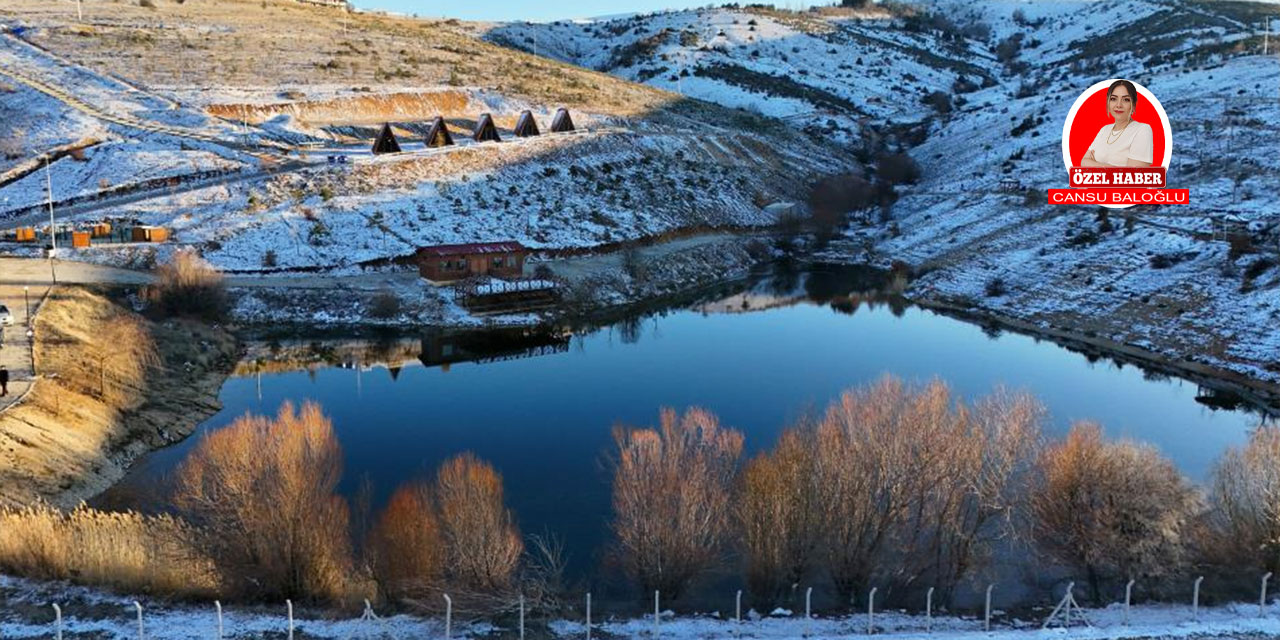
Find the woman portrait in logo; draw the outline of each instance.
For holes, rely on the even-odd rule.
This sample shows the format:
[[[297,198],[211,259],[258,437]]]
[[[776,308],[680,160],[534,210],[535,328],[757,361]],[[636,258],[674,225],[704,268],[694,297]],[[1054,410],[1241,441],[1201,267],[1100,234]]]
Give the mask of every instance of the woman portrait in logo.
[[[1101,127],[1081,161],[1082,167],[1150,167],[1153,163],[1153,132],[1151,126],[1134,119],[1139,106],[1139,96],[1132,82],[1125,80],[1117,80],[1110,85],[1107,95],[1107,114],[1114,119],[1114,123]]]

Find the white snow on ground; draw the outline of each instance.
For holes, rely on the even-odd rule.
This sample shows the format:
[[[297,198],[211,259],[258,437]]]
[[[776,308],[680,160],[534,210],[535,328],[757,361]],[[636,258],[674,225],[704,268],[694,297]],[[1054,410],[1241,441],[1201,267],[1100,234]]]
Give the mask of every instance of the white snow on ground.
[[[91,138],[104,139],[109,136],[108,130],[93,118],[67,107],[62,103],[19,83],[6,82],[4,77],[0,75],[0,174],[48,149]],[[0,194],[0,209],[4,208],[2,194]]]
[[[1248,634],[1280,636],[1280,614],[1275,603],[1262,616],[1257,603],[1202,607],[1194,618],[1191,605],[1138,605],[1130,611],[1127,623],[1122,605],[1082,611],[1089,626],[1082,625],[1077,610],[1074,627],[1041,630],[1043,619],[1010,619],[997,612],[991,631],[985,633],[981,617],[936,615],[928,622],[923,615],[877,611],[872,621],[876,637],[925,637],[939,640],[1073,638],[1082,640],[1137,638],[1238,637]],[[34,582],[0,576],[0,590],[7,592],[6,607],[0,610],[0,638],[50,638],[55,630],[51,605],[58,602],[63,610],[63,633],[117,639],[137,638],[138,624],[134,600],[82,587]],[[866,614],[804,619],[803,614],[761,618],[751,610],[740,624],[716,615],[679,616],[664,611],[657,628],[658,637],[676,640],[748,638],[774,640],[868,637]],[[323,615],[299,608],[295,612],[294,633],[315,638],[428,638],[444,636],[443,619],[409,616]],[[143,598],[143,628],[147,639],[170,640],[213,637],[217,630],[216,610],[212,603],[201,606],[157,603]],[[223,607],[223,637],[232,640],[288,632],[287,607]],[[652,617],[614,621],[598,603],[592,617],[609,621],[593,624],[593,632],[621,638],[653,638],[655,629]],[[478,637],[516,630],[454,620],[451,633],[457,637]],[[563,638],[583,638],[586,630],[583,621],[560,619],[548,624],[554,636]]]
[[[208,151],[183,150],[131,140],[113,142],[97,145],[84,151],[84,162],[65,156],[50,165],[48,178],[43,168],[0,189],[0,211],[40,204],[46,200],[46,181],[51,178],[55,201],[96,192],[109,188],[125,186],[156,178],[176,176],[218,169],[231,169],[241,166]]]
[[[894,31],[886,16],[821,18],[801,14],[787,18],[761,12],[727,9],[705,9],[641,15],[603,22],[510,23],[493,30],[487,36],[495,41],[538,53],[719,104],[779,117],[815,118],[834,123],[836,135],[852,140],[864,115],[880,122],[921,120],[920,96],[932,91],[948,91],[960,76],[980,84],[982,76],[991,74],[995,62],[973,54],[972,43],[943,43],[935,34]]]

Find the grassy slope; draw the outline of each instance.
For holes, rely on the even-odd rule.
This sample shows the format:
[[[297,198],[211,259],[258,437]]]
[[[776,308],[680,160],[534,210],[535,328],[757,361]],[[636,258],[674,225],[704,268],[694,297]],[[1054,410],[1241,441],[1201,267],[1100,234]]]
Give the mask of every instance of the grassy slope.
[[[39,381],[25,402],[0,414],[0,505],[25,505],[41,499],[66,508],[94,494],[120,477],[131,460],[147,450],[170,443],[190,433],[197,422],[217,409],[216,395],[236,349],[229,334],[186,322],[151,323],[100,295],[76,287],[55,288],[36,316],[37,345],[35,354],[40,375],[57,377]],[[116,345],[103,344],[101,327],[108,322],[141,322],[156,343],[164,364],[146,376],[107,377],[107,394],[99,396],[98,368],[89,355],[106,347],[116,352]]]

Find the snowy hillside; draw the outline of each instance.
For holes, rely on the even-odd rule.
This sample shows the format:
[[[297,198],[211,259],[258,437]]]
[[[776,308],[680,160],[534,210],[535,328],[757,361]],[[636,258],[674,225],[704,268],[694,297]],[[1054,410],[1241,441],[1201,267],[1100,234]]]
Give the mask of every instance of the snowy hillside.
[[[711,102],[786,119],[810,130],[828,130],[848,140],[859,131],[859,123],[915,122],[923,118],[920,98],[932,92],[981,86],[992,83],[997,65],[979,43],[967,40],[951,41],[929,31],[894,28],[899,19],[882,10],[858,13],[793,14],[761,10],[711,9],[643,15],[605,22],[510,23],[488,33],[491,40],[560,59]]]
[[[799,12],[724,8],[649,14],[608,21],[502,25],[488,33],[490,39],[715,102],[775,116],[811,134],[833,130],[854,148],[903,147],[922,167],[923,181],[903,191],[887,213],[858,215],[849,235],[823,252],[826,259],[912,264],[922,276],[910,290],[917,297],[1141,349],[1178,362],[1197,362],[1274,382],[1280,379],[1280,214],[1271,197],[1280,181],[1280,64],[1273,36],[1269,56],[1262,57],[1264,17],[1278,23],[1276,4],[1171,0],[923,0],[917,3],[856,11],[828,9]],[[1131,77],[1157,93],[1170,117],[1175,138],[1169,184],[1191,190],[1192,207],[1135,208],[1103,218],[1087,207],[1046,207],[1044,190],[1066,186],[1060,147],[1062,124],[1077,94],[1098,79]],[[1253,251],[1232,251],[1221,232],[1223,220],[1237,221],[1256,232]],[[1000,190],[1000,181],[1013,181],[1012,193]]]

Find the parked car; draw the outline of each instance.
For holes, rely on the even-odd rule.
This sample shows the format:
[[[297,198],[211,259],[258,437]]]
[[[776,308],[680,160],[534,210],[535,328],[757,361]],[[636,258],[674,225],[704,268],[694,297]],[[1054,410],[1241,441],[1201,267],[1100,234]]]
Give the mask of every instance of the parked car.
[[[7,306],[0,305],[0,326],[10,326],[14,324],[14,319]]]

